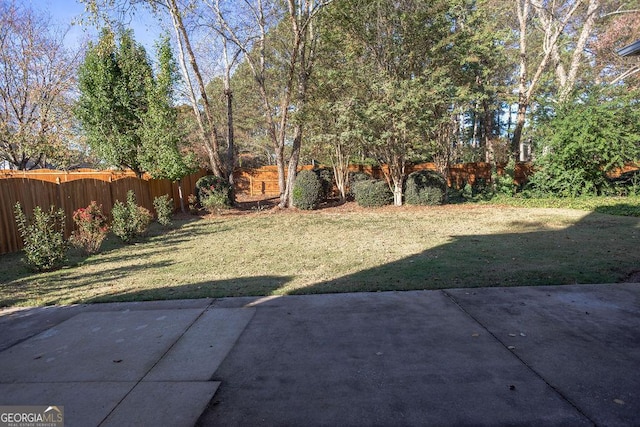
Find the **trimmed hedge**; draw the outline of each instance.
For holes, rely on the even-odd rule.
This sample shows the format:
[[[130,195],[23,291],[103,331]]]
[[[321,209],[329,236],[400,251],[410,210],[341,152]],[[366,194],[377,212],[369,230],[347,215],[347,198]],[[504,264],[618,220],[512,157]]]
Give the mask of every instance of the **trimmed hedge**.
[[[321,168],[319,169],[314,169],[313,172],[318,176],[321,186],[322,192],[321,196],[321,200],[327,200],[332,194],[333,189],[334,185],[334,178],[332,169],[328,168]]]
[[[354,188],[357,183],[363,181],[370,181],[374,179],[372,176],[364,172],[349,173],[348,186],[347,197],[352,200],[355,200],[355,193]]]
[[[360,206],[367,207],[378,207],[388,205],[393,202],[393,195],[385,181],[377,180],[362,180],[353,184],[352,190],[355,196],[355,200]]]
[[[323,189],[321,181],[318,174],[316,172],[309,170],[302,170],[297,174],[293,190],[293,205],[299,209],[308,210],[316,209],[322,200],[323,196]]]
[[[413,172],[408,177],[405,186],[405,203],[415,205],[439,205],[443,203],[445,199],[447,187],[446,181],[442,175],[434,171],[426,170]]]

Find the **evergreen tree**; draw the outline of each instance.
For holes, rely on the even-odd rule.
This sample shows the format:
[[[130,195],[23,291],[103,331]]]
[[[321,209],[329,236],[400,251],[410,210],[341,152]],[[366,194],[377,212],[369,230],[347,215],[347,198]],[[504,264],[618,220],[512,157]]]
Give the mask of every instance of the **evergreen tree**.
[[[106,29],[101,32],[99,40],[96,45],[90,44],[84,61],[79,70],[79,85],[80,95],[76,108],[76,114],[86,135],[88,143],[94,153],[108,165],[131,169],[140,175],[144,172],[140,156],[142,145],[140,130],[143,118],[148,110],[148,96],[147,89],[149,80],[153,78],[152,69],[144,48],[133,40],[131,30],[119,32],[117,41],[114,33]]]
[[[144,47],[133,40],[131,30],[120,31],[117,38],[110,30],[103,30],[97,44],[90,46],[79,72],[80,97],[76,109],[76,113],[93,151],[106,165],[132,169],[139,175],[147,171],[152,177],[177,181],[192,171],[193,159],[182,155],[179,149],[179,142],[183,136],[177,125],[177,111],[173,106],[173,90],[177,80],[177,67],[167,38],[162,39],[158,46],[159,67],[155,77]]]
[[[185,156],[180,152],[179,145],[182,138],[184,138],[183,132],[177,125],[178,110],[172,106],[175,85],[178,81],[177,66],[174,60],[168,38],[164,37],[157,46],[159,66],[155,79],[151,75],[147,80],[147,110],[143,116],[139,134],[141,138],[140,162],[145,171],[155,178],[177,181],[192,172],[195,161],[192,154]]]

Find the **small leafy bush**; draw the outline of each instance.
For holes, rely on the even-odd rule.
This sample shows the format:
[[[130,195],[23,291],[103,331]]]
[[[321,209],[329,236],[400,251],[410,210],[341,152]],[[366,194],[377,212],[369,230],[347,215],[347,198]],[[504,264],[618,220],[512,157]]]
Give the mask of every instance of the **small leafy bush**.
[[[55,206],[51,206],[48,212],[44,211],[38,206],[35,207],[31,218],[27,218],[20,204],[16,203],[14,209],[16,221],[23,241],[23,247],[26,257],[26,263],[33,268],[40,271],[45,271],[52,270],[61,266],[66,258],[67,244],[64,237],[64,233],[65,215],[62,209],[55,210]]]
[[[406,203],[414,205],[438,205],[443,203],[445,199],[447,188],[447,184],[445,178],[437,172],[428,170],[414,172],[409,175],[406,182],[405,193],[405,199]]]
[[[156,212],[156,216],[157,222],[161,225],[165,227],[169,227],[172,225],[172,221],[174,212],[174,206],[173,199],[170,198],[169,195],[166,194],[161,196],[154,198],[153,205]]]
[[[102,212],[102,205],[97,205],[96,201],[92,201],[88,207],[76,210],[73,214],[73,219],[76,225],[76,229],[71,236],[70,241],[74,246],[80,249],[87,255],[98,253],[103,242],[109,230],[107,218]]]
[[[188,200],[188,204],[189,212],[193,215],[197,215],[199,210],[197,197],[193,194],[189,194],[187,200]]]
[[[492,178],[493,190],[495,194],[502,195],[512,196],[515,194],[518,187],[515,181],[515,161],[512,157],[504,167],[502,174],[498,174],[496,166],[494,166],[492,170]]]
[[[308,210],[316,209],[322,200],[323,192],[322,184],[318,174],[310,170],[302,170],[297,174],[293,190],[293,205],[299,209]]]
[[[370,181],[374,179],[371,175],[363,172],[358,172],[349,174],[348,186],[348,190],[347,197],[352,200],[355,200],[355,191],[354,191],[356,183],[363,181]]]
[[[209,212],[214,213],[218,212],[223,209],[227,209],[231,207],[232,203],[231,196],[231,185],[224,179],[210,174],[199,179],[196,183],[196,196],[201,206]]]
[[[388,205],[393,202],[393,195],[385,181],[379,180],[363,180],[355,183],[353,187],[353,191],[355,196],[355,200],[360,206],[367,207],[378,207]]]
[[[111,227],[112,232],[124,242],[130,242],[139,236],[145,234],[152,219],[152,214],[148,209],[137,205],[134,192],[130,190],[127,194],[127,200],[125,204],[117,200],[113,205],[112,212],[113,219]]]

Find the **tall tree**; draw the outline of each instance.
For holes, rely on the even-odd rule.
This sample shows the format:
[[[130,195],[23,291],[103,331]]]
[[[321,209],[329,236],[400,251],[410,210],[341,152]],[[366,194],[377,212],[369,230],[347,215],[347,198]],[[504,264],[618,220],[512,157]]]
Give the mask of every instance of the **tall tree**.
[[[133,39],[131,31],[123,30],[117,36],[109,30],[103,30],[98,43],[89,47],[79,73],[79,84],[80,94],[76,108],[76,112],[89,144],[97,155],[108,165],[131,169],[140,175],[146,171],[154,177],[177,181],[191,172],[191,160],[178,149],[182,134],[177,125],[177,110],[173,105],[173,91],[178,78],[175,61],[167,38],[162,39],[158,45],[158,69],[155,75],[144,48]]]
[[[551,69],[557,80],[556,87],[557,97],[556,102],[563,102],[569,98],[575,86],[579,70],[586,60],[585,51],[588,42],[593,33],[595,21],[600,10],[601,5],[599,0],[566,0],[560,1],[538,0],[518,0],[516,6],[518,20],[519,48],[518,104],[516,123],[512,140],[512,148],[515,152],[519,151],[527,112],[538,90],[545,72]]]
[[[211,100],[206,91],[206,82],[202,64],[196,55],[193,38],[187,27],[185,21],[193,11],[200,12],[193,4],[185,4],[176,0],[80,0],[95,20],[101,22],[111,22],[110,12],[116,11],[122,13],[138,6],[146,7],[153,12],[169,18],[173,31],[178,54],[178,61],[182,75],[182,81],[191,109],[192,115],[195,120],[200,140],[209,160],[208,165],[215,176],[225,177],[227,169],[232,168],[233,165],[225,165],[220,150],[220,136],[217,124],[214,119],[214,113]]]
[[[267,0],[246,1],[247,15],[244,20],[238,20],[237,11],[231,16],[223,10],[217,1],[217,10],[226,35],[241,49],[252,72],[262,99],[262,106],[269,135],[274,147],[280,193],[280,207],[288,207],[291,203],[293,185],[300,157],[304,120],[294,120],[289,159],[284,152],[287,145],[291,113],[294,109],[300,118],[303,114],[307,98],[307,92],[315,61],[315,48],[317,41],[316,22],[320,12],[332,0],[288,0],[284,2],[284,11],[280,11],[277,1],[270,4]],[[283,56],[286,60],[284,76],[279,82],[280,86],[278,108],[274,106],[269,87],[274,83],[267,78],[269,42],[275,39],[268,37],[270,28],[268,18],[275,12],[275,21],[285,33],[288,40],[283,41],[286,51]],[[242,29],[251,28],[248,33]]]
[[[97,44],[90,44],[83,63],[79,71],[79,86],[80,94],[76,108],[76,114],[87,137],[88,142],[94,152],[109,165],[133,170],[139,175],[143,174],[142,153],[143,143],[140,131],[143,125],[143,117],[147,114],[149,98],[149,81],[153,80],[152,69],[144,48],[133,40],[131,31],[121,31],[117,37],[112,31],[104,29]]]
[[[49,162],[64,165],[66,155],[69,151],[68,141],[73,140],[71,104],[71,98],[75,83],[75,74],[77,63],[77,54],[73,54],[66,49],[63,42],[64,34],[56,33],[47,17],[11,1],[2,1],[0,5],[0,161],[5,161],[14,169],[30,169],[44,166]]]
[[[195,160],[192,153],[184,154],[180,149],[181,140],[185,137],[184,131],[177,126],[178,116],[178,111],[174,106],[174,92],[178,79],[177,65],[174,59],[168,37],[163,37],[157,45],[157,56],[159,64],[155,77],[149,76],[146,81],[147,89],[147,111],[142,117],[141,130],[142,149],[140,153],[140,164],[153,178],[168,179],[178,183],[179,197],[182,211],[185,211],[181,184],[180,180],[190,173],[194,171]]]
[[[475,75],[468,71],[473,60],[466,49],[470,44],[466,41],[473,31],[470,18],[474,8],[471,2],[405,0],[401,1],[379,0],[375,1],[352,0],[333,4],[337,10],[336,17],[354,54],[358,58],[356,84],[364,87],[353,107],[358,113],[359,120],[356,126],[367,151],[380,162],[387,165],[387,181],[394,194],[394,203],[400,206],[407,162],[418,156],[438,156],[445,167],[448,162],[453,133],[451,114],[464,93],[459,88],[467,87],[469,78],[475,79]]]

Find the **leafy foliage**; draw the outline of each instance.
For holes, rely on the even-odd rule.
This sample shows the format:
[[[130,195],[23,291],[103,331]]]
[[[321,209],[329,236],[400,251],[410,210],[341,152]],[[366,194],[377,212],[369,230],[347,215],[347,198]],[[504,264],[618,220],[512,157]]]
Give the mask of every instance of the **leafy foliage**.
[[[517,189],[517,185],[515,182],[515,161],[512,157],[504,167],[502,174],[499,174],[495,165],[492,170],[492,178],[493,190],[495,194],[501,194],[509,196],[513,196]]]
[[[98,253],[103,242],[109,230],[107,218],[102,212],[102,206],[92,201],[88,207],[76,210],[73,214],[73,219],[76,225],[76,229],[73,233],[70,240],[73,245],[81,249],[87,254],[93,254]]]
[[[117,200],[113,205],[112,212],[113,219],[111,227],[112,232],[124,242],[131,242],[137,237],[143,235],[147,230],[152,219],[152,215],[147,208],[137,205],[134,192],[130,190],[127,193],[127,199],[125,204]]]
[[[153,78],[152,70],[145,49],[134,41],[131,30],[120,32],[117,42],[115,34],[107,30],[103,30],[96,45],[90,44],[83,63],[80,67],[78,74],[80,95],[76,108],[76,115],[85,133],[88,142],[94,152],[109,165],[131,169],[139,173],[143,172],[139,154],[142,144],[140,132],[141,120],[148,110],[148,82]]]
[[[177,125],[178,119],[178,111],[172,106],[174,95],[174,88],[178,81],[177,65],[174,60],[168,38],[164,37],[157,46],[157,54],[159,61],[159,67],[155,79],[149,78],[146,83],[147,89],[147,110],[142,118],[140,133],[142,148],[139,154],[141,166],[154,178],[177,181],[195,170],[195,157],[192,152],[184,156],[179,149],[180,142],[185,136],[185,132]]]
[[[153,202],[154,208],[156,212],[156,216],[157,222],[161,225],[165,227],[170,227],[172,224],[172,220],[174,212],[174,201],[166,194],[161,196],[156,197]]]
[[[612,191],[614,195],[623,196],[640,196],[640,169],[632,170],[631,171],[625,172],[616,177],[610,180],[613,186]]]
[[[393,196],[386,182],[381,180],[363,180],[355,183],[353,187],[356,202],[361,206],[366,207],[379,207],[391,204],[393,201]]]
[[[640,115],[637,103],[631,95],[613,94],[609,95],[596,93],[583,100],[578,100],[562,107],[548,125],[550,137],[536,164],[536,172],[530,181],[530,192],[571,197],[585,195],[601,195],[609,186],[608,174],[628,161],[635,160],[640,152]]]
[[[229,183],[223,178],[212,175],[207,175],[200,178],[196,183],[196,197],[198,198],[200,205],[208,211],[214,213],[222,209],[226,209],[232,206],[231,190],[232,189]]]
[[[197,214],[199,209],[198,205],[198,201],[197,197],[193,194],[189,194],[188,199],[187,197],[189,212],[190,214],[195,215]]]
[[[55,210],[55,206],[51,206],[48,212],[44,211],[38,206],[35,207],[31,218],[27,218],[20,204],[16,203],[14,209],[16,221],[23,241],[27,264],[37,270],[42,271],[52,270],[61,266],[66,258],[67,245],[64,236],[64,231],[65,215],[62,209]]]
[[[312,210],[317,208],[323,197],[323,187],[318,174],[311,170],[302,170],[297,174],[293,190],[293,202],[295,207],[305,210]]]
[[[333,190],[334,184],[334,175],[333,171],[329,168],[321,168],[317,169],[313,169],[313,171],[317,176],[320,182],[321,186],[321,199],[325,200],[330,197]]]
[[[447,188],[446,180],[438,172],[427,170],[413,172],[409,175],[406,182],[405,195],[405,199],[406,203],[416,205],[438,205],[443,203],[445,199]]]
[[[349,175],[348,197],[355,200],[355,187],[358,182],[362,181],[373,180],[374,178],[370,175],[364,172],[356,172]]]
[[[155,178],[164,178],[175,181],[190,173],[193,169],[193,156],[183,156],[178,146],[183,134],[177,124],[177,111],[173,107],[173,89],[178,80],[177,70],[168,39],[164,38],[158,45],[159,66],[155,77],[145,48],[134,40],[131,31],[121,31],[118,35],[104,29],[97,44],[90,45],[78,74],[80,95],[76,108],[76,114],[92,149],[108,165],[131,169],[138,173],[147,172]]]

